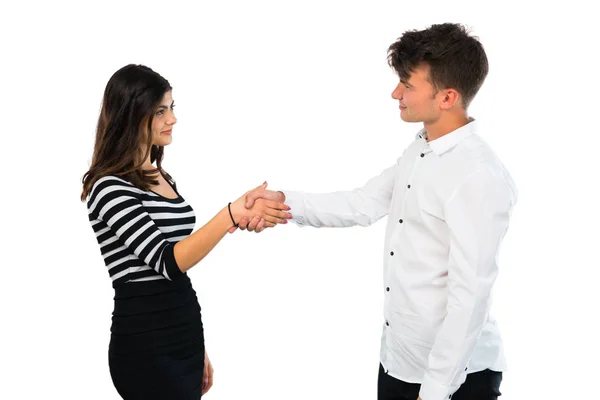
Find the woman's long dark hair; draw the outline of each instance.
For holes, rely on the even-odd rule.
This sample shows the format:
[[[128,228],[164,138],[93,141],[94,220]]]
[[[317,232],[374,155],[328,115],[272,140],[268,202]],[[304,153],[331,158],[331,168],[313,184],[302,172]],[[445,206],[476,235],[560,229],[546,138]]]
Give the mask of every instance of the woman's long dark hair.
[[[115,175],[121,177],[142,190],[149,190],[151,186],[159,184],[156,178],[158,173],[162,174],[168,181],[173,179],[162,169],[161,164],[165,147],[152,145],[152,125],[154,114],[165,93],[172,89],[168,81],[147,66],[130,64],[118,70],[110,79],[105,89],[102,106],[97,126],[93,156],[91,166],[82,178],[83,188],[80,200],[85,201],[95,182],[104,176]],[[151,162],[157,161],[157,168],[152,170],[143,170],[142,165],[150,153]],[[140,155],[140,146],[145,140],[146,150]],[[143,129],[144,124],[147,128]]]

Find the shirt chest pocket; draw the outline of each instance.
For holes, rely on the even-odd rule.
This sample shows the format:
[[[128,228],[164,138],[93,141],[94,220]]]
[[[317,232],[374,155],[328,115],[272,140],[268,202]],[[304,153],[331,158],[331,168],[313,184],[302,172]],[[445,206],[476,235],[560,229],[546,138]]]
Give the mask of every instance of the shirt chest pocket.
[[[407,184],[405,190],[402,201],[400,212],[408,223],[426,223],[428,219],[433,219],[440,223],[444,223],[443,202],[437,192],[435,187],[427,179],[416,179],[411,183]]]

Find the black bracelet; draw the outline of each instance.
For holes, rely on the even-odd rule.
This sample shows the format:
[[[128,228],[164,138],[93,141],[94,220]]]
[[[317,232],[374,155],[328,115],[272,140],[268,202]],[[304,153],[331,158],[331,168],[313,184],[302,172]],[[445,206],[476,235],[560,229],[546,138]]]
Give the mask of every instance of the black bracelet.
[[[230,205],[231,207],[231,202],[229,202],[228,207],[229,213],[232,221],[235,227],[239,227],[239,224],[236,224],[234,219],[232,215]]]

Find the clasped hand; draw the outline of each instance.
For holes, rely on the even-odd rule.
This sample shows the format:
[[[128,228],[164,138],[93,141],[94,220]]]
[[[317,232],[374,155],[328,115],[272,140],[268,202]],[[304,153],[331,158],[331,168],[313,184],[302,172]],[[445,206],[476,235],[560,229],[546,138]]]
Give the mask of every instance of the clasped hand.
[[[285,204],[285,195],[281,192],[275,192],[266,189],[268,185],[266,181],[264,184],[246,193],[237,200],[231,204],[231,212],[234,220],[238,225],[241,230],[245,230],[254,231],[258,233],[269,227],[273,227],[278,224],[286,224],[288,220],[293,216],[289,213],[290,207]],[[228,232],[232,233],[238,228],[234,226]]]

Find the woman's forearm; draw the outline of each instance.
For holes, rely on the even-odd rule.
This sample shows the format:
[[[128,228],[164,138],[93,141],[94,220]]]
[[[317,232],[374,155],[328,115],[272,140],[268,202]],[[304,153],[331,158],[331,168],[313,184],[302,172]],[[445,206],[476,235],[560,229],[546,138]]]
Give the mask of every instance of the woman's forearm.
[[[206,224],[186,238],[177,243],[174,247],[174,256],[180,271],[185,272],[202,260],[224,237],[233,225],[227,206],[221,210]]]

